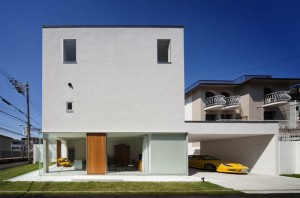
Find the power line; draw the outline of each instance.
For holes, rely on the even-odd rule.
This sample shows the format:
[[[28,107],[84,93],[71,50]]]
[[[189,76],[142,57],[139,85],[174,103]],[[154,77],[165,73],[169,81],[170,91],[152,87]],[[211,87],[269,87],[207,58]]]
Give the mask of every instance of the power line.
[[[30,120],[31,120],[41,127],[41,124],[35,120],[31,117]]]
[[[16,111],[3,105],[4,104],[0,104],[0,107],[5,108],[5,109],[10,111],[14,113],[16,112]]]
[[[8,79],[8,80],[13,79],[12,76],[10,76],[0,65],[0,72],[4,77]]]
[[[0,113],[1,113],[8,116],[9,117],[13,118],[13,119],[21,121],[25,123],[27,122],[19,118],[8,113],[1,110],[0,109]]]
[[[21,110],[10,102],[1,96],[0,97],[4,103],[5,103],[10,106],[11,106],[15,109],[22,114],[26,116],[26,114]]]
[[[5,131],[3,132],[8,132],[14,134],[22,136],[24,136],[24,135],[18,132],[14,131],[10,129],[5,128],[1,126],[0,125],[0,130]]]
[[[0,97],[4,103],[5,103],[10,106],[15,107],[13,108],[22,114],[26,117],[28,115],[26,114],[17,107],[7,100],[1,96]],[[41,124],[31,117],[30,119],[34,122],[40,126],[41,126]]]
[[[30,98],[30,104],[32,104],[32,105],[35,109],[35,110],[41,114],[42,114],[40,107],[38,106],[32,98],[31,96]]]
[[[262,65],[250,68],[236,72],[226,74],[213,77],[211,78],[219,78],[223,77],[230,76],[241,73],[244,73],[249,71],[256,70],[262,68],[271,66],[277,64],[287,62],[292,60],[299,59],[300,57],[300,56],[296,56],[292,57],[284,59],[274,62],[267,64]]]
[[[23,84],[19,81],[16,80],[10,75],[1,67],[0,68],[0,73],[8,80],[10,84],[12,84],[15,89],[25,97],[24,91],[23,88]],[[32,98],[30,96],[30,100],[29,102],[34,108],[38,113],[42,114],[40,107],[36,104]],[[26,113],[25,115],[27,116]]]

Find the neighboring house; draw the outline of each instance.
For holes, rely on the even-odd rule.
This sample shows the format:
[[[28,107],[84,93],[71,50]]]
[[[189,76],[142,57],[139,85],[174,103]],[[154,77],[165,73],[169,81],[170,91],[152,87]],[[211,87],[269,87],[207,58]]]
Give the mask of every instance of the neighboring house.
[[[289,107],[288,102],[291,98],[288,93],[289,87],[300,82],[300,79],[296,79],[272,78],[272,76],[266,75],[246,75],[232,81],[218,81],[214,80],[198,81],[186,90],[185,99],[186,97],[186,104],[185,108],[186,120],[197,121],[225,121],[229,120],[244,121],[282,120],[289,120]]]
[[[187,156],[187,132],[185,128],[184,117],[184,50],[183,27],[157,26],[43,26],[42,62],[43,68],[42,102],[43,112],[42,118],[43,128],[43,173],[49,173],[49,159],[53,158],[49,153],[49,147],[56,149],[56,158],[65,157],[80,163],[86,163],[87,174],[104,174],[118,167],[122,168],[137,163],[142,167],[142,172],[152,174],[178,174],[187,175],[188,171]]]
[[[298,111],[295,107],[295,102],[289,94],[289,89],[292,85],[299,84],[300,79],[282,78],[273,78],[267,75],[246,75],[232,81],[226,81],[210,80],[198,81],[186,89],[185,98],[185,108],[186,126],[189,133],[189,142],[200,142],[198,149],[190,145],[190,149],[197,153],[214,155],[220,158],[242,162],[250,167],[251,172],[267,174],[277,174],[282,172],[283,168],[280,157],[285,154],[280,149],[279,140],[282,134],[278,132],[282,125],[278,123],[290,123],[290,120],[294,120]],[[295,154],[294,158],[299,155]]]

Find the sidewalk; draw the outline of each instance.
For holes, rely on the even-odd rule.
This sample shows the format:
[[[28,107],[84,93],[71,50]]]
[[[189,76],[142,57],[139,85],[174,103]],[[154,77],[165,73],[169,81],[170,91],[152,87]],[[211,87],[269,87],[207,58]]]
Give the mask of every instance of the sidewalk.
[[[275,175],[267,175],[255,174],[251,173],[246,175],[232,174],[228,174],[212,172],[207,172],[195,169],[190,169],[195,172],[190,175],[198,178],[205,177],[205,181],[207,181],[227,188],[231,188],[235,190],[241,191],[245,193],[257,194],[280,193],[300,193],[300,178],[294,178]]]
[[[40,176],[38,175],[39,171],[36,171],[29,173],[7,180],[10,181],[38,181],[45,182],[43,181],[65,182],[86,182],[91,181],[108,182],[121,181],[128,182],[132,181],[143,182],[177,182],[193,182],[202,181],[200,180],[202,179],[189,176],[161,176],[163,175],[158,176],[150,175],[152,176],[147,176],[143,175],[139,176],[114,175],[71,175],[65,176],[67,175],[61,176],[63,175],[47,176]]]

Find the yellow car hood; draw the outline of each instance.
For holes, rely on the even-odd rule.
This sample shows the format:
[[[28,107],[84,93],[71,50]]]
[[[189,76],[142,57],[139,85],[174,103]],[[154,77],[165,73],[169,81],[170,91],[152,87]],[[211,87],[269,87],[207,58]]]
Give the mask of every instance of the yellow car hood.
[[[247,167],[241,164],[242,163],[237,163],[228,161],[220,160],[205,160],[212,164],[216,166],[219,166],[220,164],[229,165],[233,167]]]

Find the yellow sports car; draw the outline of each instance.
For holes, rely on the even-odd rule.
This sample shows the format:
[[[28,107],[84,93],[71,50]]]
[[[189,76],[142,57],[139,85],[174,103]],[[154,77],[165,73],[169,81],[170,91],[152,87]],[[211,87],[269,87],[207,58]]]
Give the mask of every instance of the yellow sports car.
[[[215,171],[219,172],[230,173],[235,173],[244,174],[248,173],[249,168],[239,163],[235,163],[226,161],[220,160],[209,155],[189,155],[188,157],[188,161],[189,167],[204,169],[207,171],[215,172]]]

